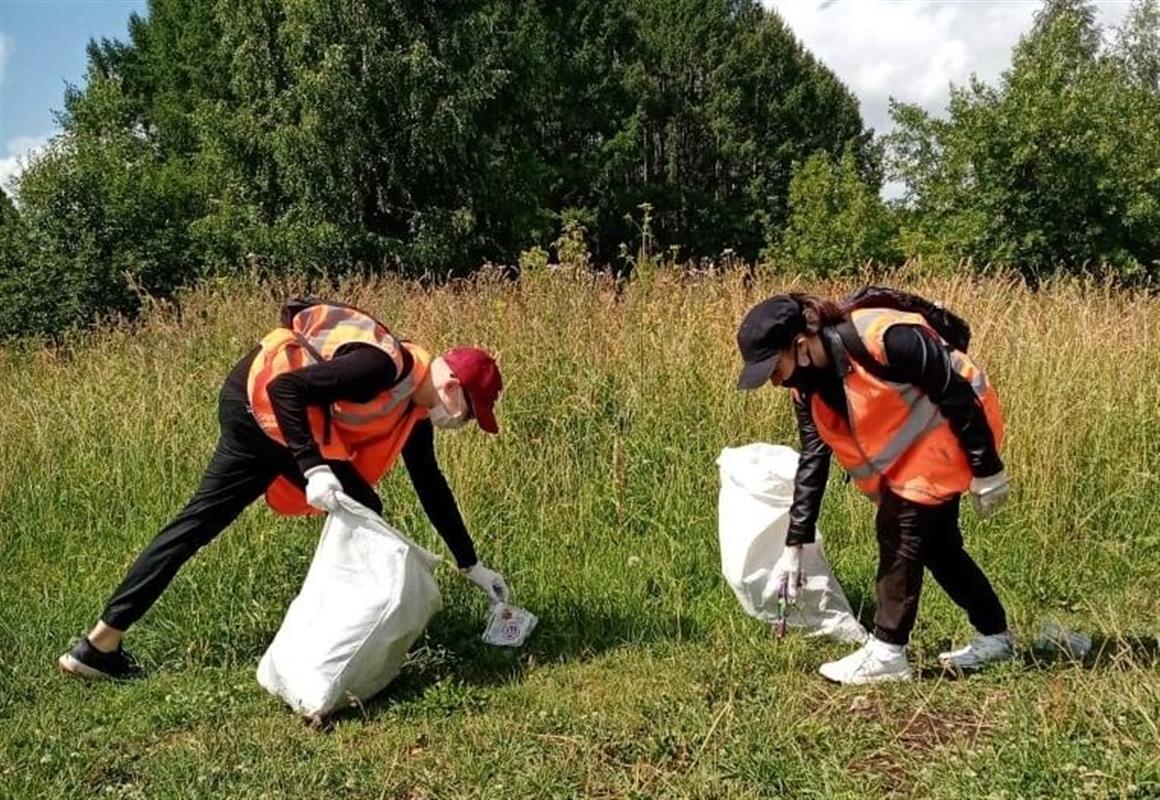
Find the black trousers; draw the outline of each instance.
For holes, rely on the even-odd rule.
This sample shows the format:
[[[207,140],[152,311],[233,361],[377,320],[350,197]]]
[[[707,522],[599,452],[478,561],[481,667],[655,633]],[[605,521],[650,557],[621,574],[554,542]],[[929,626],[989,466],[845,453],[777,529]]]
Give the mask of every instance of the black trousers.
[[[876,593],[875,637],[889,643],[906,645],[914,625],[919,603],[925,566],[955,603],[966,611],[973,626],[984,636],[1007,631],[1006,615],[1002,605],[985,575],[965,550],[958,522],[960,497],[936,506],[916,504],[885,490],[879,505],[876,522],[879,553]]]
[[[304,487],[305,481],[289,449],[268,438],[247,408],[245,394],[228,381],[219,395],[220,438],[197,491],[173,520],[161,530],[135,561],[107,604],[100,618],[108,625],[123,631],[138,620],[156,601],[185,562],[232,523],[246,507],[261,497],[276,477],[283,476]],[[380,514],[383,505],[373,488],[347,462],[328,462],[348,495]]]

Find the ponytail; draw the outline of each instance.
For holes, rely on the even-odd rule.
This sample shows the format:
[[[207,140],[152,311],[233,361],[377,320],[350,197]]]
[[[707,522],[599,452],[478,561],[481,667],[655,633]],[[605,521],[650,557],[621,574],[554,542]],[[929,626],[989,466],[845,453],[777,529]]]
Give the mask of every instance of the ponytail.
[[[849,310],[833,301],[813,295],[801,293],[791,293],[790,296],[802,306],[807,324],[807,333],[816,334],[821,328],[836,325],[847,320]]]

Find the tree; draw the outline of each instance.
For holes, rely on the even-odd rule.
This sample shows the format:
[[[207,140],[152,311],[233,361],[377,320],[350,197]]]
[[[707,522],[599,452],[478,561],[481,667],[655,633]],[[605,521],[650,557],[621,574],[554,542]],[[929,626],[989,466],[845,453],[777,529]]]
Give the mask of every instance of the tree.
[[[18,213],[16,208],[8,194],[0,187],[0,228],[10,222],[15,222],[18,218]]]
[[[235,269],[253,252],[270,271],[329,272],[386,268],[418,274],[462,274],[488,260],[512,262],[524,247],[552,242],[564,220],[584,220],[598,261],[607,264],[635,234],[624,216],[649,202],[656,236],[690,256],[713,256],[728,246],[751,257],[785,225],[791,166],[819,150],[836,158],[850,148],[863,176],[876,186],[878,163],[852,94],[801,47],[781,20],[754,0],[579,0],[569,3],[482,0],[442,3],[367,0],[150,0],[148,15],[131,17],[128,41],[90,43],[87,84],[66,92],[62,136],[49,155],[31,164],[18,190],[27,230],[46,298],[60,294],[52,319],[84,322],[107,310],[133,311],[136,298],[125,277],[162,296],[208,272]]]
[[[1153,92],[1160,92],[1160,0],[1135,0],[1125,20],[1117,32],[1115,52],[1127,73],[1136,84]]]
[[[633,105],[607,146],[608,159],[594,186],[603,229],[596,238],[606,238],[610,229],[620,242],[630,233],[612,219],[646,202],[653,206],[652,223],[659,241],[681,245],[689,256],[713,256],[730,247],[744,257],[755,258],[763,245],[775,240],[786,220],[786,200],[793,163],[820,149],[837,158],[849,146],[870,178],[878,167],[853,94],[803,49],[782,19],[756,3],[737,0],[639,0],[631,7],[642,38],[634,61],[624,76]]]
[[[1104,52],[1090,5],[1078,0],[1047,2],[1032,29],[1015,47],[1012,65],[994,88],[973,79],[967,87],[953,87],[946,119],[936,119],[914,106],[895,104],[892,109],[897,131],[888,138],[891,172],[906,185],[905,201],[915,228],[907,237],[940,254],[1017,267],[1030,277],[1039,277],[1058,267],[1076,271],[1107,262],[1131,277],[1153,269],[1160,249],[1160,98],[1131,82],[1121,62]]]
[[[868,185],[861,176],[852,150],[847,150],[837,162],[823,152],[816,153],[795,167],[789,189],[789,221],[778,246],[769,255],[782,257],[790,268],[808,270],[821,275],[852,274],[866,261],[889,262],[898,258],[893,243],[897,232],[892,216],[874,188]]]
[[[163,296],[179,285],[188,271],[191,259],[188,223],[202,211],[181,163],[162,157],[148,139],[118,125],[102,126],[99,120],[114,120],[133,115],[134,104],[122,93],[119,79],[93,79],[86,98],[86,116],[71,120],[72,131],[56,138],[34,158],[18,180],[22,253],[21,269],[8,271],[4,301],[8,313],[3,333],[53,333],[74,325],[88,323],[108,312],[133,313],[140,303],[140,290]],[[92,126],[91,135],[75,131]]]

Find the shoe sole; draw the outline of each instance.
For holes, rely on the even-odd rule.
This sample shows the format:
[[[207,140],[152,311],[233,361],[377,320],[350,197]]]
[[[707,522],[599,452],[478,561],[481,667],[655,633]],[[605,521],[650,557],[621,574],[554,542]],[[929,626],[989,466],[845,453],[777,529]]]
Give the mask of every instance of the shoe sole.
[[[57,661],[59,671],[68,676],[90,680],[116,680],[114,677],[84,664],[69,653],[65,653]]]
[[[938,659],[940,666],[945,670],[965,672],[977,672],[993,664],[1005,663],[1016,659],[1015,653],[986,660],[969,664],[965,664],[955,663],[952,659],[946,658],[940,655]]]
[[[819,673],[827,680],[840,685],[865,685],[873,683],[886,682],[907,682],[912,680],[912,674],[910,670],[902,673],[869,677],[862,677],[851,680],[841,680],[828,675],[819,668]]]

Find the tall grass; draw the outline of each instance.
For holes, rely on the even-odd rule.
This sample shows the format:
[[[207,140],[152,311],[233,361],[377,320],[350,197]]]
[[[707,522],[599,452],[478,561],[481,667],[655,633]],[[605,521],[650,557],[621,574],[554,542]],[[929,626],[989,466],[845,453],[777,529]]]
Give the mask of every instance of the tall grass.
[[[518,283],[487,276],[433,290],[389,278],[347,281],[333,291],[434,350],[469,342],[497,351],[505,379],[499,438],[472,431],[440,436],[439,455],[485,561],[507,574],[518,601],[542,615],[542,625],[522,653],[495,652],[478,642],[483,602],[449,569],[440,574],[447,604],[397,685],[326,737],[310,734],[256,687],[251,671],[305,572],[320,523],[281,519],[256,506],[192,562],[128,639],[153,674],[137,686],[91,687],[67,682],[51,673],[52,658],[92,620],[134,556],[193,490],[216,439],[216,392],[229,367],[276,321],[280,299],[302,287],[239,280],[204,286],[184,296],[180,309],[156,307],[137,324],[109,326],[58,348],[0,353],[0,669],[8,688],[0,696],[0,796],[320,796],[333,793],[372,797],[549,796],[1005,796],[1153,796],[1160,791],[1160,691],[1154,646],[1160,612],[1160,299],[1064,280],[1033,290],[1003,279],[897,277],[902,285],[953,306],[974,324],[973,348],[998,387],[1009,429],[1003,455],[1015,486],[1015,498],[998,518],[984,522],[963,514],[968,546],[991,576],[1025,640],[1047,616],[1095,633],[1104,653],[1087,667],[1009,668],[969,680],[856,692],[824,686],[813,672],[842,649],[792,638],[777,644],[743,615],[718,575],[715,458],[722,447],[758,440],[797,443],[787,398],[778,392],[735,393],[735,325],[751,303],[792,285],[780,277],[734,272],[684,276],[659,269],[627,285],[542,271]],[[872,507],[834,476],[821,522],[836,571],[857,605],[871,614],[875,558]],[[911,653],[923,668],[944,645],[970,635],[965,618],[930,582]],[[404,475],[394,474],[382,486],[388,518],[440,552]],[[839,296],[851,285],[794,283],[792,288]]]

